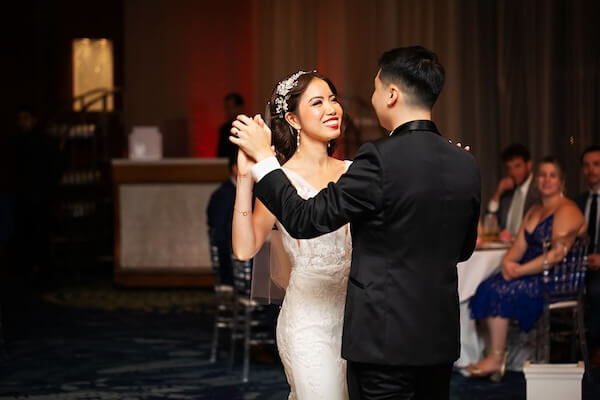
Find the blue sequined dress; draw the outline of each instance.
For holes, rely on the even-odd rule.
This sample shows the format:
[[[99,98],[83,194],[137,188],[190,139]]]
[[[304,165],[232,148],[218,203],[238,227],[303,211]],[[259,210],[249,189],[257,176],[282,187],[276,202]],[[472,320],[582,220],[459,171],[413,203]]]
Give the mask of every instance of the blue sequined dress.
[[[544,304],[542,273],[522,277],[508,282],[502,277],[501,273],[497,273],[484,281],[480,284],[475,294],[470,300],[471,318],[478,320],[490,317],[501,317],[519,321],[519,329],[526,332],[530,330],[542,314]],[[543,254],[543,240],[550,236],[552,231],[553,215],[550,215],[538,224],[531,233],[524,231],[527,248],[519,264],[524,264]]]

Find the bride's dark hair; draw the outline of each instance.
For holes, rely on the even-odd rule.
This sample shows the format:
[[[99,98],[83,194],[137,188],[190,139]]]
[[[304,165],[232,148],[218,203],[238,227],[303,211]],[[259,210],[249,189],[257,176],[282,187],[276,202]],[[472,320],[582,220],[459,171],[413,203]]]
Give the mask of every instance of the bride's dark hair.
[[[284,97],[287,103],[287,111],[281,107],[281,101],[283,96],[277,93],[279,84],[290,79],[295,74],[290,74],[279,82],[274,88],[267,106],[265,114],[265,120],[272,133],[272,144],[274,145],[276,156],[280,164],[283,164],[290,159],[297,149],[297,134],[294,128],[286,121],[285,116],[287,112],[296,113],[299,99],[302,95],[312,80],[316,78],[326,82],[333,94],[337,96],[337,91],[331,80],[315,71],[302,74],[298,77],[296,85],[290,89],[288,93]],[[332,140],[328,149],[328,154],[332,155],[335,149],[335,141]]]

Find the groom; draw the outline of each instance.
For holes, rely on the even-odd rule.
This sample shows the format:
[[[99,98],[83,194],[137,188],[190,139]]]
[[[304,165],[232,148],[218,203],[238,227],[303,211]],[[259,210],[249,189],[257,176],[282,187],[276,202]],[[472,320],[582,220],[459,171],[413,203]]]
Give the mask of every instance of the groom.
[[[451,144],[440,135],[431,119],[431,110],[444,84],[444,71],[435,54],[422,47],[407,47],[390,50],[382,55],[371,101],[381,125],[392,133],[387,138],[364,144],[346,174],[309,200],[301,199],[280,168],[270,147],[270,134],[263,129],[235,130],[239,136],[229,138],[258,163],[251,170],[256,181],[255,194],[273,213],[294,238],[311,238],[333,231],[350,221],[353,240],[353,252],[346,303],[341,356],[347,360],[350,399],[448,399],[452,365],[459,355],[459,318],[456,264],[469,258],[475,247],[480,206],[480,177],[477,162],[471,154]],[[249,126],[256,123],[241,115],[238,119]]]

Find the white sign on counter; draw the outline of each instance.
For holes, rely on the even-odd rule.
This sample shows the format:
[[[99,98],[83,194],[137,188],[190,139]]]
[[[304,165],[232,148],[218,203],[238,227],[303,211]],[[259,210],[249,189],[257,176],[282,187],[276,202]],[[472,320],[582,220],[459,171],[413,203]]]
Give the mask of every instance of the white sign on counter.
[[[133,160],[157,160],[162,158],[162,136],[157,126],[137,126],[133,128],[132,132],[129,136],[129,158]]]

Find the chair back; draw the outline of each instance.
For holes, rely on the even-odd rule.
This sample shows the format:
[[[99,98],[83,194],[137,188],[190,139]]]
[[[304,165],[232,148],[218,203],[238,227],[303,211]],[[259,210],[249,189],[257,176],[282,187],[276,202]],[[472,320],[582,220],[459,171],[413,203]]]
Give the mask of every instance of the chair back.
[[[233,275],[234,289],[236,296],[250,299],[251,288],[252,268],[252,260],[243,261],[239,260],[232,254],[231,261],[232,259]]]
[[[547,302],[561,301],[573,299],[577,299],[583,292],[585,285],[585,279],[587,260],[587,249],[588,241],[587,237],[581,237],[576,239],[571,248],[564,258],[556,264],[544,270],[543,275],[543,280]]]
[[[208,229],[209,246],[210,250],[211,266],[215,288],[221,284],[220,280],[220,264],[219,249],[215,243],[214,236],[214,230],[211,228]]]

